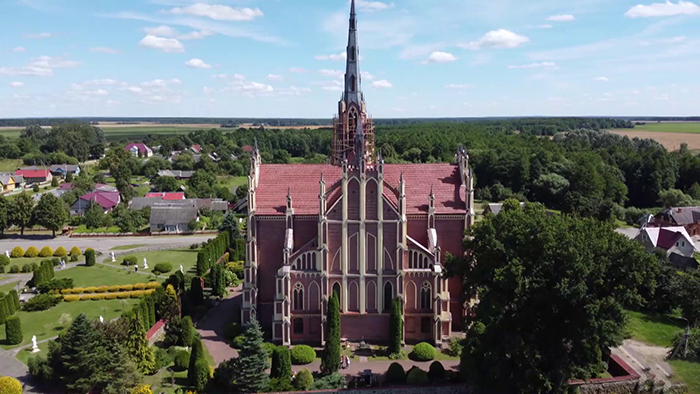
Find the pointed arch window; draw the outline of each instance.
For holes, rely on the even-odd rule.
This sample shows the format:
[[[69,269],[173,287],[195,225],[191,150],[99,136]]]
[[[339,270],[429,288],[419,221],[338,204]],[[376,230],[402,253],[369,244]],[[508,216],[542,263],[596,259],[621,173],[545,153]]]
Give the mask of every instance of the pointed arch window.
[[[340,285],[337,281],[333,286],[332,288],[332,292],[331,297],[333,294],[337,294],[340,301],[341,293]]]
[[[300,283],[296,283],[293,290],[293,309],[296,310],[303,310],[304,308],[304,289],[302,284]]]
[[[420,309],[431,309],[432,297],[432,288],[429,282],[426,281],[422,286],[420,292]]]
[[[392,302],[393,298],[393,288],[391,283],[387,281],[384,287],[384,302],[383,307],[384,311],[390,311],[391,309]]]

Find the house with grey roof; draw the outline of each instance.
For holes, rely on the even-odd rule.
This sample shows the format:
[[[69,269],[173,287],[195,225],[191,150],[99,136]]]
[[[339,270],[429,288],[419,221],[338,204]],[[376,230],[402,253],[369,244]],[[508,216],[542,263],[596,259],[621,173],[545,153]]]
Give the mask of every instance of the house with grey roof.
[[[67,164],[61,164],[59,165],[53,165],[50,167],[50,171],[54,177],[55,176],[65,177],[68,172],[74,175],[78,175],[80,173],[81,169],[79,165]]]
[[[692,206],[690,207],[670,207],[663,210],[653,217],[655,218],[651,224],[658,227],[683,226],[691,236],[700,235],[700,207],[696,206]]]
[[[162,171],[158,171],[158,176],[169,177],[173,177],[179,180],[191,178],[195,171],[168,170],[160,170]]]
[[[502,209],[502,208],[504,204],[502,203],[490,203],[492,204],[488,204],[487,208],[483,211],[483,215],[485,215],[489,213],[493,213],[494,215],[498,215]],[[525,203],[521,202],[520,203],[521,207],[523,207]]]
[[[186,205],[170,204],[156,205],[151,208],[150,227],[150,232],[159,232],[180,233],[190,231],[188,227],[189,223],[193,221],[199,221],[198,212],[198,208]]]

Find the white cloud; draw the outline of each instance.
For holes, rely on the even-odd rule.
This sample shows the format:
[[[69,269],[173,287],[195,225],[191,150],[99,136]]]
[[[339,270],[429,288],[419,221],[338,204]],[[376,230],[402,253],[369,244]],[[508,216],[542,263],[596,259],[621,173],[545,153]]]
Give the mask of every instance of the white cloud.
[[[267,79],[273,81],[283,81],[284,79],[284,77],[282,75],[268,74]]]
[[[162,25],[155,27],[148,27],[143,30],[149,35],[159,36],[164,37],[171,37],[176,35],[177,31],[171,27],[166,25]]]
[[[184,63],[187,66],[192,68],[205,69],[209,69],[213,67],[211,65],[206,63],[202,60],[197,58],[193,58]]]
[[[425,61],[421,62],[424,64],[439,63],[444,63],[453,62],[457,60],[457,59],[452,53],[436,51],[431,53],[429,57]]]
[[[542,62],[540,63],[533,63],[522,65],[512,65],[507,68],[512,69],[524,69],[541,68],[547,70],[557,70],[559,69],[555,62]]]
[[[385,80],[377,80],[379,81],[374,81],[372,84],[373,87],[381,89],[385,89],[392,88],[393,86],[389,81]]]
[[[601,76],[600,77],[596,77],[592,80],[599,82],[607,82],[610,80],[607,77]]]
[[[51,33],[40,33],[36,34],[26,34],[25,37],[31,39],[37,39],[50,38],[54,35]]]
[[[320,86],[322,90],[333,91],[342,91],[343,89],[343,85],[340,81],[336,80],[331,80],[329,81],[316,81],[311,84]]]
[[[162,50],[168,53],[184,52],[184,47],[177,39],[171,38],[165,38],[152,35],[146,35],[139,43],[139,45],[144,47]]]
[[[339,54],[323,55],[316,55],[314,58],[317,60],[324,60],[339,61],[343,61],[347,59],[347,55],[346,52],[343,52]]]
[[[266,92],[271,92],[275,90],[272,86],[262,83],[254,82],[250,81],[252,82],[247,82],[242,85],[242,89],[245,91]]]
[[[447,89],[468,89],[473,87],[473,85],[469,84],[448,84],[444,86]]]
[[[67,60],[62,57],[57,57],[41,56],[37,59],[30,63],[30,66],[46,68],[52,69],[53,68],[67,68],[78,67],[83,63],[70,60]]]
[[[651,41],[640,41],[638,44],[641,46],[649,46],[653,44],[670,44],[681,43],[685,41],[686,41],[687,37],[685,36],[678,36],[676,37],[660,39],[656,39]]]
[[[297,67],[291,67],[289,70],[289,72],[296,73],[304,73],[308,72],[303,68]]]
[[[24,83],[22,82],[12,82],[11,81],[10,86],[14,88],[19,88],[24,86]]]
[[[548,17],[547,19],[548,21],[565,22],[574,21],[575,17],[573,15],[567,14],[563,14],[565,15],[553,15]]]
[[[700,6],[692,2],[680,0],[675,4],[668,0],[664,3],[654,3],[650,5],[645,5],[639,4],[632,7],[625,13],[625,17],[632,18],[663,17],[670,16],[700,14]]]
[[[542,29],[549,29],[553,28],[553,25],[549,24],[543,24],[535,27],[535,28]]]
[[[287,89],[283,89],[279,90],[277,94],[281,96],[300,96],[303,94],[312,92],[313,91],[309,88],[299,88],[295,86],[291,86],[291,87]]]
[[[251,21],[258,17],[263,16],[263,12],[258,8],[253,9],[249,8],[234,8],[223,5],[217,5],[201,3],[197,3],[184,8],[178,7],[174,8],[167,12],[174,14],[184,14],[203,17],[207,17],[214,20],[235,21]]]
[[[133,86],[126,88],[126,90],[131,92],[134,93],[139,94],[143,93],[143,89],[140,87],[136,86]]]
[[[30,66],[14,67],[0,67],[0,75],[23,76],[49,76],[53,75],[53,70],[50,68],[42,67]]]
[[[189,33],[177,36],[178,39],[185,40],[202,39],[208,36],[214,35],[214,33],[210,31],[206,30],[202,30],[198,31],[193,31]]]
[[[84,91],[84,94],[98,96],[105,96],[109,94],[110,93],[106,90],[102,89],[96,89],[98,90],[88,91]]]
[[[93,47],[89,49],[91,52],[109,54],[118,54],[119,52],[118,50],[111,48],[101,46],[103,47]]]
[[[476,50],[484,48],[515,48],[530,41],[528,37],[520,35],[508,30],[502,29],[487,32],[479,40],[456,45],[462,48],[467,49]]]
[[[231,75],[223,73],[224,74],[217,74],[211,75],[212,79],[221,79],[226,80],[230,79],[242,81],[246,79],[245,78],[244,76],[239,74],[235,74]]]
[[[120,82],[116,80],[112,79],[92,79],[94,80],[90,80],[83,82],[83,85],[108,86],[112,86],[120,84]],[[124,84],[126,83],[121,83]]]
[[[375,79],[375,76],[374,76],[370,73],[366,71],[362,71],[361,74],[362,78],[369,81]]]
[[[176,104],[181,102],[181,95],[151,95],[143,98],[143,102],[151,104],[167,103]]]
[[[379,11],[388,9],[394,7],[394,3],[387,4],[379,1],[357,0],[356,5],[360,10],[365,11]]]
[[[151,81],[141,83],[141,86],[147,87],[151,87],[164,88],[170,85],[179,85],[182,83],[179,79],[175,78],[167,80],[160,79],[156,79]]]
[[[23,47],[17,47],[12,49],[13,52],[24,52],[27,50]]]
[[[320,71],[319,69],[319,74],[323,76],[341,78],[344,76],[344,72],[340,70],[322,69]]]

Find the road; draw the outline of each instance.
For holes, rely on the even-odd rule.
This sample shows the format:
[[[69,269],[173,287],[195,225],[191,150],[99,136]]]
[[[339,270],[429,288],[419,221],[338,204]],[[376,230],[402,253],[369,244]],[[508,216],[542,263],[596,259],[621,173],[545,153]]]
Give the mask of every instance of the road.
[[[90,247],[100,252],[107,253],[112,248],[117,246],[130,245],[165,246],[175,248],[188,246],[194,243],[200,243],[215,237],[216,233],[206,235],[176,236],[132,237],[73,238],[65,236],[60,236],[53,238],[49,235],[26,235],[22,237],[18,235],[9,235],[5,238],[0,240],[0,253],[4,253],[5,249],[11,251],[14,247],[19,246],[26,250],[29,246],[34,246],[40,249],[45,246],[48,246],[55,250],[61,245],[69,251],[73,246],[77,246],[82,250]]]

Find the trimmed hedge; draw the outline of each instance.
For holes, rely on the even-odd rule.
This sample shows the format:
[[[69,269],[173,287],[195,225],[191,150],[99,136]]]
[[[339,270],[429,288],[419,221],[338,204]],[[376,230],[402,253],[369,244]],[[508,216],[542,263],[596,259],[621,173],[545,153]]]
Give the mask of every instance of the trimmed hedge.
[[[137,260],[136,256],[126,256],[128,257],[124,257],[121,264],[124,265],[128,266],[132,266],[137,265]]]
[[[146,285],[145,283],[137,283],[133,285],[133,290],[141,290],[145,289]]]
[[[411,359],[418,361],[430,361],[434,359],[436,355],[436,351],[434,347],[428,343],[422,342],[415,346],[410,354]]]
[[[0,393],[5,394],[22,394],[23,392],[22,384],[18,380],[8,376],[3,376],[5,377],[0,377]]]
[[[428,373],[417,367],[412,367],[409,371],[406,378],[407,385],[425,385],[429,383]]]
[[[172,264],[168,263],[157,263],[152,270],[153,273],[157,275],[166,273],[172,271],[173,267]]]
[[[185,350],[181,350],[176,353],[174,360],[174,370],[179,371],[183,371],[187,369],[189,365],[190,355],[191,354],[187,351]]]
[[[21,247],[17,246],[11,251],[11,258],[19,258],[24,257],[25,252]]]
[[[29,258],[33,258],[38,256],[39,255],[39,251],[36,247],[32,246],[30,246],[26,251],[24,254],[24,257]]]
[[[298,345],[292,348],[290,353],[292,364],[297,365],[305,365],[313,362],[316,357],[316,353],[314,349],[307,345]]]
[[[84,253],[86,266],[94,266],[96,262],[95,255],[95,251],[91,248],[87,248]]]
[[[11,345],[16,345],[20,344],[23,340],[23,335],[22,331],[21,322],[18,316],[11,316],[6,319],[5,323],[6,333],[6,342]]]
[[[67,294],[62,297],[65,302],[73,302],[78,300],[82,301],[91,300],[107,300],[118,299],[141,298],[151,294],[154,290],[140,290],[136,291],[113,293],[94,293],[96,294],[87,293],[80,295],[73,295]]]
[[[30,299],[22,305],[22,309],[29,312],[40,311],[46,310],[56,305],[60,302],[61,298],[53,295],[47,294],[40,294]]]
[[[406,382],[406,374],[404,369],[402,365],[394,361],[389,367],[385,374],[385,378],[386,384],[390,385],[394,385],[403,384]]]
[[[313,375],[306,369],[301,369],[294,377],[292,384],[296,390],[302,391],[306,391],[313,385],[314,381]]]
[[[62,299],[66,302],[74,302],[79,300],[80,298],[80,296],[76,295],[67,295]]]
[[[76,246],[75,246],[71,248],[70,252],[70,256],[78,256],[82,255],[82,251]]]
[[[445,375],[445,370],[442,364],[438,361],[434,361],[434,362],[430,364],[428,375],[429,380],[434,383],[440,382],[444,379]]]
[[[54,256],[57,257],[64,257],[68,256],[68,253],[64,247],[60,246],[54,252]]]
[[[49,246],[44,246],[39,253],[39,256],[42,257],[48,257],[52,256],[54,252]]]
[[[289,349],[285,346],[276,346],[271,354],[272,358],[271,368],[270,373],[271,378],[291,379],[291,375],[292,371],[291,368],[290,353]]]
[[[129,284],[125,285],[120,285],[119,288],[120,291],[129,291],[133,290],[133,285]]]
[[[201,250],[197,253],[197,260],[196,264],[197,276],[203,276],[228,250],[230,246],[230,236],[228,231],[224,231],[218,235],[215,239],[209,241],[203,245]]]
[[[0,254],[0,267],[2,267],[6,266],[10,264],[10,258],[3,254]]]

